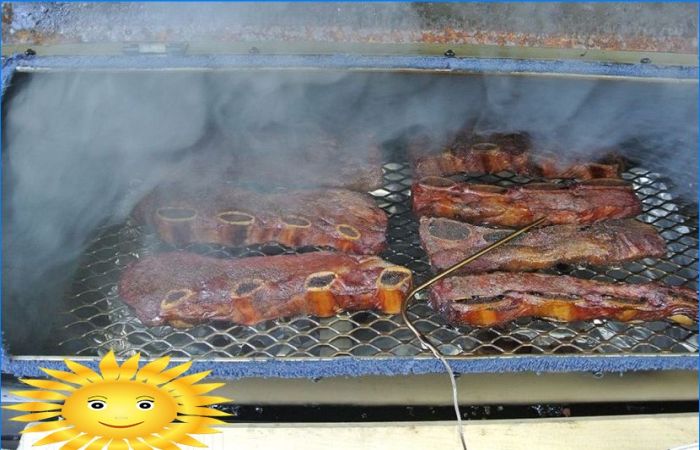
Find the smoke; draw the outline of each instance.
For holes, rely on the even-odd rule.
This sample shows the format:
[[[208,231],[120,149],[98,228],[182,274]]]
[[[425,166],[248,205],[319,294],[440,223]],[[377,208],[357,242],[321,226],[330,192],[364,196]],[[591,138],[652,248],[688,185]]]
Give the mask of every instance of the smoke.
[[[478,75],[458,76],[396,73],[350,74],[305,74],[285,75],[268,73],[245,79],[237,88],[232,88],[231,79],[218,79],[221,91],[214,115],[217,126],[231,142],[240,142],[241,136],[252,133],[259,136],[283,129],[294,137],[285,142],[286,152],[266,149],[270,160],[283,161],[286,168],[298,164],[293,147],[313,147],[319,135],[303,126],[318,126],[334,135],[351,134],[353,140],[363,143],[355,151],[370,147],[372,141],[391,142],[417,130],[430,136],[424,152],[433,152],[451,135],[465,126],[477,133],[524,130],[534,136],[534,150],[554,151],[563,164],[569,160],[594,160],[607,156],[612,151],[667,174],[681,174],[680,193],[693,197],[697,180],[697,125],[696,84],[689,82],[628,81],[565,77],[482,76]]]
[[[518,130],[530,131],[535,136],[535,150],[544,149],[555,153],[562,162],[573,160],[589,161],[604,157],[612,151],[650,169],[675,177],[677,194],[695,199],[697,183],[698,110],[694,99],[697,94],[697,84],[677,82],[596,80],[588,79],[557,79],[543,80],[520,77],[495,77],[483,79],[487,100],[484,105],[485,110],[478,120],[475,129]]]
[[[18,76],[4,115],[3,144],[3,248],[4,321],[13,320],[12,332],[25,335],[12,337],[33,351],[46,339],[53,338],[50,330],[31,327],[16,327],[17,323],[30,323],[40,316],[49,323],[74,306],[61,304],[66,282],[72,278],[75,263],[98,226],[123,220],[133,206],[135,199],[130,188],[136,180],[145,180],[147,185],[157,183],[163,173],[178,160],[178,153],[201,139],[206,121],[205,90],[201,78],[183,74],[160,76],[123,74],[116,76],[82,73]]]
[[[697,168],[697,84],[680,82],[622,81],[544,77],[386,73],[270,71],[89,73],[81,72],[23,74],[17,76],[4,106],[4,189],[3,216],[5,320],[30,322],[37,314],[54,316],[71,308],[60,301],[78,259],[98,225],[122,223],[138,200],[154,186],[176,175],[203,184],[237,181],[192,170],[193,163],[204,164],[222,177],[228,176],[227,166],[234,165],[235,173],[255,177],[263,186],[271,181],[260,167],[287,174],[286,181],[300,179],[311,186],[370,160],[374,143],[394,143],[418,129],[433,139],[424,151],[432,151],[448,136],[469,123],[477,132],[522,130],[533,134],[537,148],[556,149],[560,158],[591,159],[612,147],[675,178],[686,194],[694,197]],[[50,328],[21,330],[11,325],[13,351],[28,351],[55,337]],[[323,149],[334,144],[344,156],[342,160]]]

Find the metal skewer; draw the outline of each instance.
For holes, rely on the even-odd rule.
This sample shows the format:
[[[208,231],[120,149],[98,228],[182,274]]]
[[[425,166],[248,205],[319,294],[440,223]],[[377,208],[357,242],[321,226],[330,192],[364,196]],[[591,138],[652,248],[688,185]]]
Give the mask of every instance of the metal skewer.
[[[542,217],[528,225],[495,242],[452,266],[420,285],[412,291],[411,291],[402,305],[401,314],[403,320],[407,327],[412,331],[423,347],[429,349],[434,356],[444,365],[450,377],[452,386],[453,402],[458,424],[458,432],[463,450],[468,450],[464,436],[462,420],[459,405],[455,375],[449,363],[436,347],[412,324],[408,317],[407,312],[408,307],[417,293],[425,289],[487,253],[513,240],[544,222],[546,218]]]

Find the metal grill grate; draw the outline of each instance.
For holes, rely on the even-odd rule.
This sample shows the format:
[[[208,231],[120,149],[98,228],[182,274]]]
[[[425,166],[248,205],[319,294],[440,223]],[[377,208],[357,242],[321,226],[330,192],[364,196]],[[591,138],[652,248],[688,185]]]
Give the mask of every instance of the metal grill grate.
[[[268,321],[255,326],[225,325],[203,325],[181,331],[167,326],[149,328],[142,325],[118,297],[116,285],[121,272],[127,264],[146,254],[170,249],[148,231],[128,224],[103,229],[85,254],[69,295],[70,321],[66,331],[69,338],[58,345],[61,353],[86,356],[101,354],[112,348],[123,356],[139,351],[145,356],[156,357],[167,354],[176,357],[218,358],[225,357],[298,357],[317,358],[343,355],[362,356],[428,356],[398,316],[388,316],[372,312],[344,313],[332,318],[300,317]],[[697,352],[697,326],[690,328],[662,321],[635,324],[601,320],[567,323],[524,318],[497,328],[452,327],[448,325],[423,302],[418,302],[408,311],[418,329],[436,342],[443,353],[452,356],[539,354],[622,354],[627,353],[680,354]],[[548,272],[606,281],[643,282],[653,280],[696,288],[698,274],[697,205],[683,203],[671,195],[671,180],[637,166],[624,173],[624,178],[632,181],[645,207],[640,219],[657,227],[668,243],[668,256],[663,259],[648,259],[608,268],[562,265]],[[418,284],[432,274],[427,257],[419,242],[417,222],[410,209],[410,167],[403,162],[384,165],[385,185],[371,194],[390,216],[388,237],[389,247],[382,257],[413,270]],[[234,257],[293,253],[279,244],[232,249],[197,245],[187,249],[208,255]],[[529,182],[528,178],[503,173],[476,177],[462,177],[476,181],[506,185]]]

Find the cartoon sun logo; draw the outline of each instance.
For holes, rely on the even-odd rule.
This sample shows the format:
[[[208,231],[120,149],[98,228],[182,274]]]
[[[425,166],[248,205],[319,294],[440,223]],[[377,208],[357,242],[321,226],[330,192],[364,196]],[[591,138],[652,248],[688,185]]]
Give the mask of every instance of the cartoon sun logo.
[[[165,357],[153,361],[138,369],[140,355],[136,354],[120,366],[111,350],[99,363],[99,373],[76,362],[64,360],[71,372],[46,369],[41,369],[56,380],[22,379],[23,383],[40,389],[12,392],[17,395],[39,401],[11,405],[4,408],[30,413],[16,417],[12,420],[27,422],[58,418],[58,420],[46,421],[26,428],[22,433],[41,432],[52,432],[33,444],[37,446],[65,442],[61,449],[109,450],[180,449],[177,444],[201,447],[207,447],[190,435],[195,434],[218,433],[211,426],[224,423],[213,417],[229,415],[207,406],[231,400],[223,397],[203,395],[223,385],[223,383],[197,383],[209,375],[210,371],[181,376],[191,367],[191,361],[167,369],[169,358]]]

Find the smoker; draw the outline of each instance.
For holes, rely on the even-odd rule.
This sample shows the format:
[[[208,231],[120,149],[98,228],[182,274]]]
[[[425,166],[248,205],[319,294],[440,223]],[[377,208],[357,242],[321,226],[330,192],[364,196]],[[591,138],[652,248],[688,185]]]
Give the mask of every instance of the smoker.
[[[656,5],[533,6],[533,21],[546,24],[539,32],[524,18],[526,10],[514,5],[240,5],[175,8],[193,21],[154,5],[3,5],[3,357],[3,391],[18,385],[17,377],[42,377],[41,368],[61,369],[65,357],[93,366],[111,349],[122,359],[138,352],[147,360],[169,355],[228,383],[221,392],[236,399],[232,421],[355,422],[453,420],[451,391],[443,367],[397,315],[367,310],[343,311],[328,317],[297,315],[254,323],[146,324],[123,299],[118,286],[123,273],[136,261],[184,247],[164,242],[152,226],[135,220],[133,209],[152,189],[181,175],[196,184],[212,182],[192,165],[235,155],[239,179],[252,191],[275,192],[278,187],[324,188],[371,161],[380,182],[366,191],[388,218],[384,261],[409,269],[416,287],[436,274],[422,244],[412,202],[412,151],[432,153],[459,130],[525,132],[554,146],[550,155],[563,160],[595,159],[612,148],[626,167],[620,178],[631,184],[643,207],[638,219],[653,226],[665,241],[666,255],[610,265],[558,264],[545,273],[619,283],[657,282],[697,290],[698,236],[697,191],[697,10],[685,5],[659,5],[665,14],[647,16]],[[464,419],[509,419],[697,412],[697,324],[662,320],[631,322],[602,319],[559,322],[527,316],[493,327],[451,325],[429,305],[424,291],[408,308],[408,319],[442,353],[458,376],[456,388]],[[315,252],[320,246],[295,249],[275,242],[238,246],[186,244],[186,251],[223,259]],[[508,171],[486,174],[460,173],[460,180],[511,188],[540,180]],[[317,151],[320,128],[337,141],[338,156]],[[605,26],[624,16],[627,20],[619,33],[605,33]],[[262,135],[255,158],[239,155]],[[9,446],[16,431],[6,427],[2,446]],[[255,173],[261,159],[268,171]],[[4,404],[18,400],[4,393]]]

